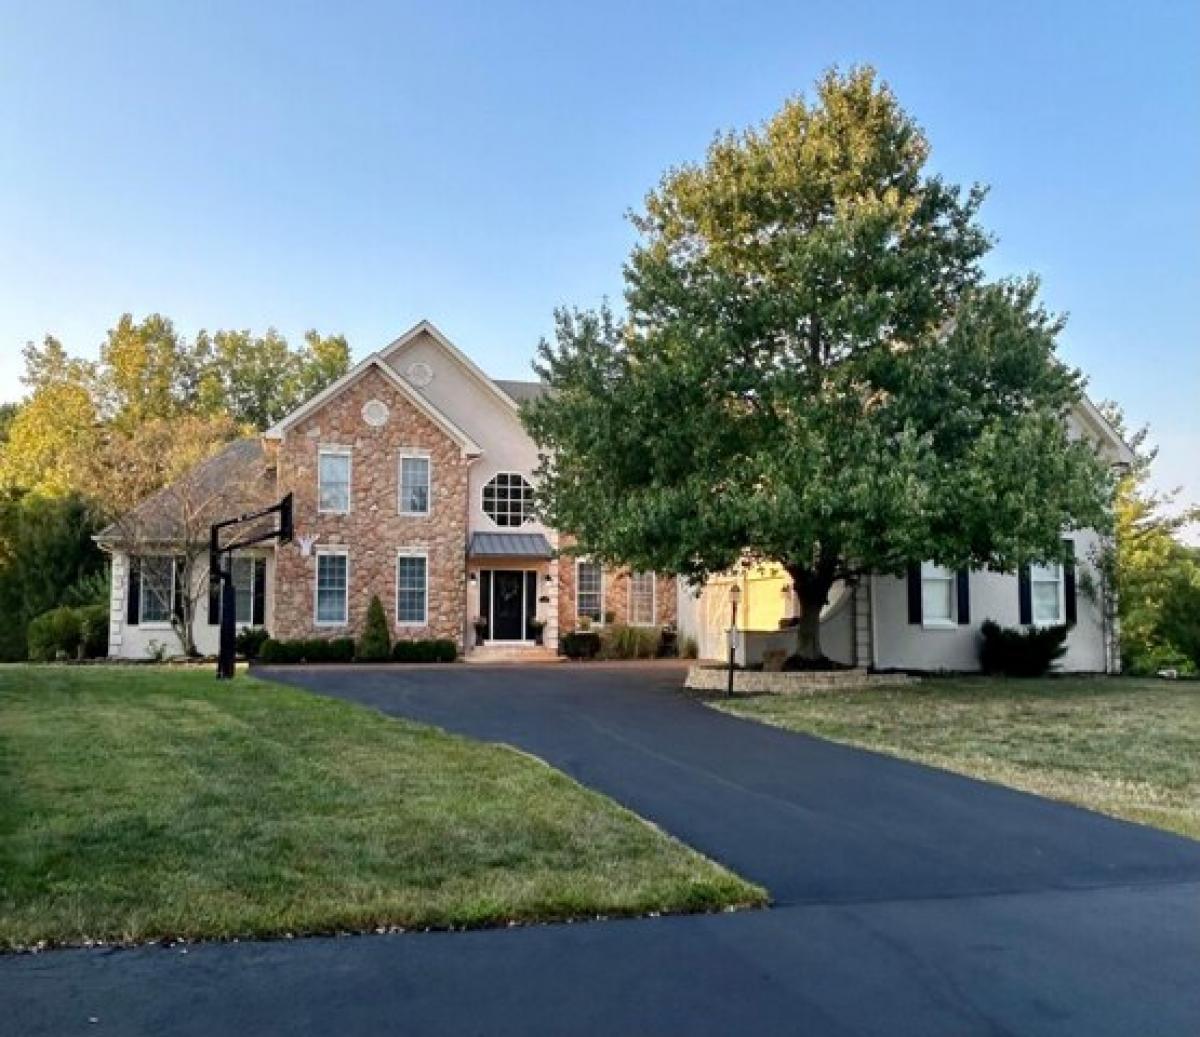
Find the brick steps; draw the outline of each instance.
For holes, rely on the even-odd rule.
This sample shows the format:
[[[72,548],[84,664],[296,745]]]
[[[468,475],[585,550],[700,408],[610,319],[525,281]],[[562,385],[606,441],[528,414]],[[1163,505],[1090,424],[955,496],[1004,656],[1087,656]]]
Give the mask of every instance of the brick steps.
[[[464,656],[464,662],[476,664],[501,664],[505,663],[526,664],[562,662],[562,658],[546,647],[525,645],[486,645],[471,648]]]

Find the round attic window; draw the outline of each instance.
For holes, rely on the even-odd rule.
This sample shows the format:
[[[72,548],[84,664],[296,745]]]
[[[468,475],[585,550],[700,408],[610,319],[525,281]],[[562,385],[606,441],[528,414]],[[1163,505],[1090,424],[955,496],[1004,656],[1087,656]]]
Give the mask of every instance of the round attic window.
[[[377,399],[372,399],[363,405],[362,412],[363,420],[372,427],[382,427],[389,419],[389,409],[386,404]]]
[[[408,366],[405,373],[408,381],[415,386],[422,387],[429,385],[432,381],[434,376],[433,371],[429,364],[419,361],[413,363]]]

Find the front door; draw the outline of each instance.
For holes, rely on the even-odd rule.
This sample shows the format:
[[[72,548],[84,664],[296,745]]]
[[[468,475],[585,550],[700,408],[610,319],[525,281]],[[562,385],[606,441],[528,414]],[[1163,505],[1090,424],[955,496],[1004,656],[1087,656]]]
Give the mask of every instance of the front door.
[[[525,573],[519,570],[494,570],[492,574],[492,617],[490,637],[494,640],[510,640],[519,641],[525,639]]]

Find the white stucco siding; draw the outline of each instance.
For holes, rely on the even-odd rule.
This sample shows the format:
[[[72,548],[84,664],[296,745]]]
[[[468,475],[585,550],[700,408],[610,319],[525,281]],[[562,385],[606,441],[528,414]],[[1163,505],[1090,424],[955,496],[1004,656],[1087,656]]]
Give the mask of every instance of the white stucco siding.
[[[157,646],[163,646],[166,659],[179,656],[183,650],[178,636],[169,623],[131,624],[127,622],[129,555],[116,549],[111,556],[112,569],[109,642],[109,657],[130,660],[145,660],[155,657]],[[215,656],[219,648],[219,625],[208,623],[207,587],[207,570],[202,563],[193,568],[193,584],[197,599],[196,614],[193,618],[193,635],[197,650],[203,656]],[[267,557],[266,574],[265,625],[270,630],[273,612],[274,558],[268,553],[263,552]]]
[[[413,364],[426,364],[433,376],[428,384],[412,386],[425,398],[480,445],[484,454],[470,467],[468,527],[470,531],[518,531],[509,527],[499,527],[482,510],[482,489],[499,472],[517,472],[531,482],[538,464],[538,450],[525,431],[516,410],[487,386],[428,333],[424,331],[387,359],[396,372],[407,379]],[[552,533],[549,528],[537,522],[529,522],[519,528],[521,532]]]
[[[1019,626],[1018,580],[1016,575],[974,570],[969,576],[971,623],[942,628],[908,623],[906,579],[879,575],[871,579],[874,609],[875,666],[880,669],[893,669],[970,671],[979,669],[980,626],[989,618],[1004,626]],[[1070,535],[1075,542],[1077,581],[1077,621],[1068,634],[1066,654],[1057,667],[1062,672],[1105,672],[1105,635],[1102,609],[1098,594],[1086,592],[1089,585],[1098,585],[1093,558],[1100,539],[1093,531],[1083,531]]]

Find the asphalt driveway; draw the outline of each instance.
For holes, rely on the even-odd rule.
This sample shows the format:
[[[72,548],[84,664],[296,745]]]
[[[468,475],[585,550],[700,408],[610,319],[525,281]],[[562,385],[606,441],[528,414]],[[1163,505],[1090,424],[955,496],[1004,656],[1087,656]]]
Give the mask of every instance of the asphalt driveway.
[[[619,800],[676,836],[770,889],[776,906],[768,911],[460,934],[356,938],[95,953],[82,951],[0,960],[0,999],[16,1032],[563,1033],[1198,1034],[1200,1023],[1200,843],[931,769],[718,714],[679,694],[680,671],[671,667],[561,666],[523,668],[284,669],[265,675],[469,735],[519,746]]]

